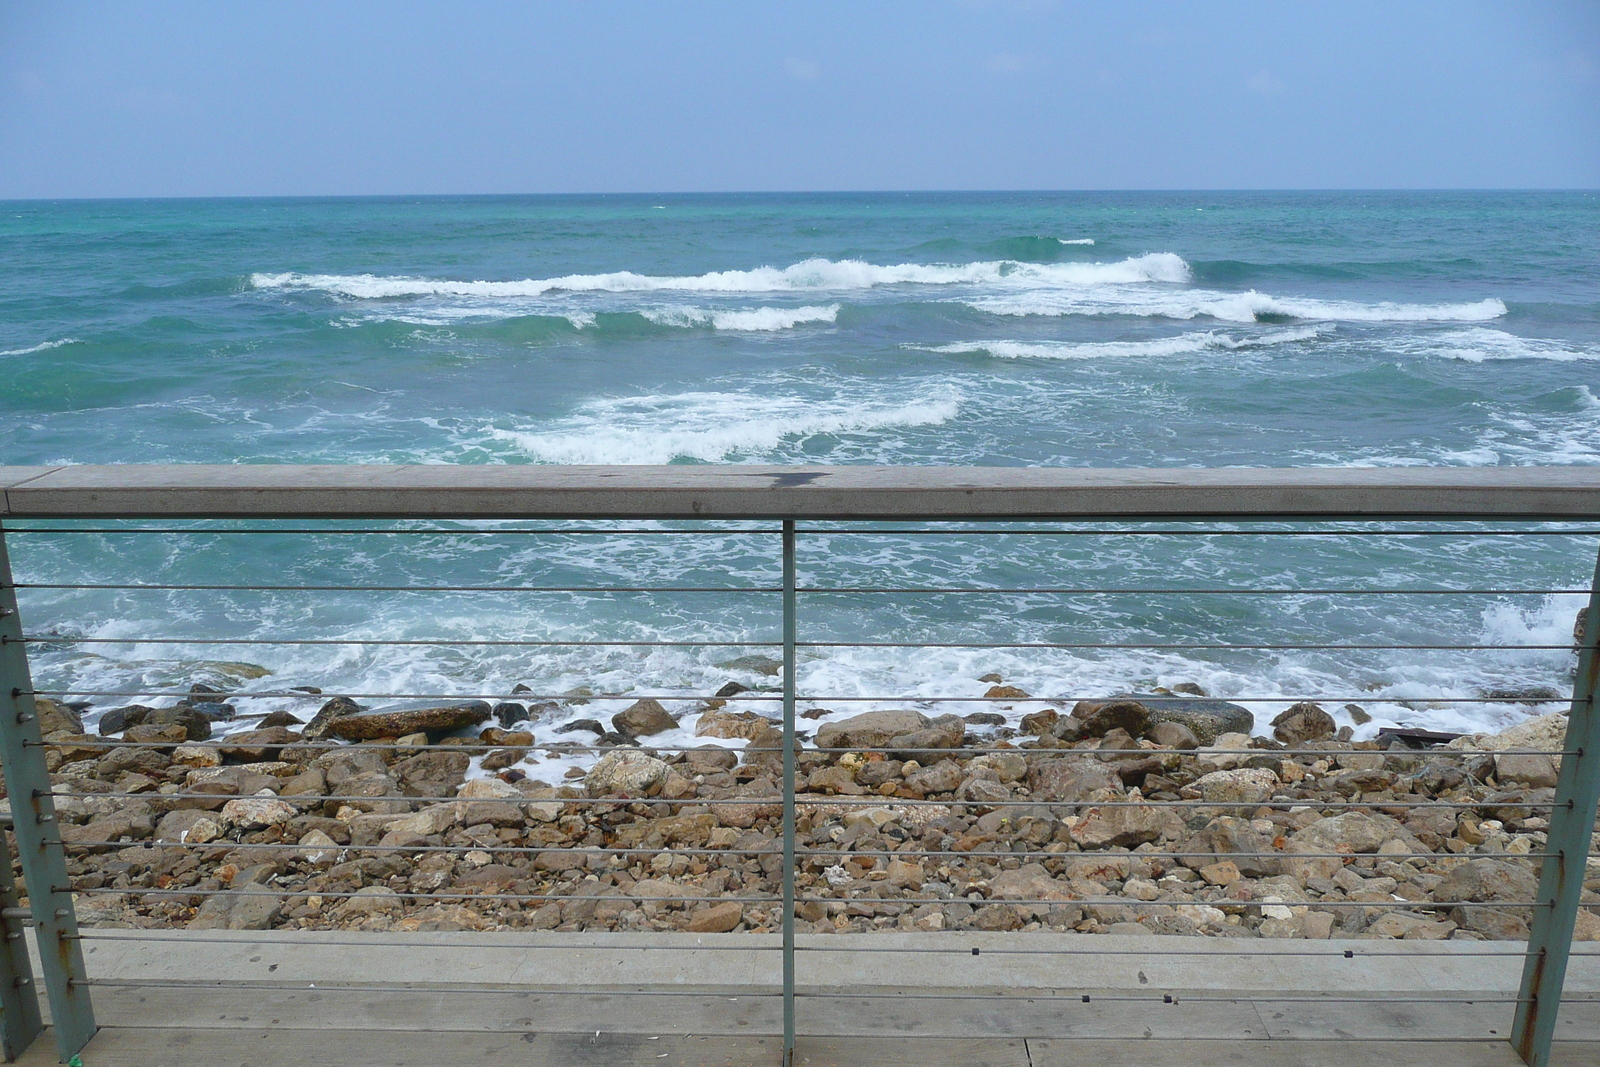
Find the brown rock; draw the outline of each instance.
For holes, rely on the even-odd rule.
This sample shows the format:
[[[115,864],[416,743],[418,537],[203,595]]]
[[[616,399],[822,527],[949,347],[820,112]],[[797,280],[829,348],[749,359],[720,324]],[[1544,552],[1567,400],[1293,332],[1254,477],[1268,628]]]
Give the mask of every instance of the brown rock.
[[[1166,748],[1188,751],[1198,748],[1200,743],[1194,731],[1184,724],[1171,721],[1164,721],[1153,724],[1145,734],[1152,741]]]
[[[1114,700],[1100,705],[1087,715],[1082,717],[1082,731],[1085,737],[1101,737],[1112,730],[1120,728],[1132,737],[1142,736],[1150,725],[1150,714],[1148,709],[1138,701],[1126,700]]]
[[[925,729],[932,724],[929,719],[917,712],[908,710],[882,710],[863,713],[837,722],[824,723],[815,733],[816,748],[881,748],[893,738]]]
[[[413,710],[363,713],[334,719],[328,726],[328,732],[348,740],[365,740],[383,737],[397,737],[416,732],[426,732],[432,739],[465,727],[475,726],[490,717],[490,706],[481,702]]]
[[[1301,702],[1293,705],[1273,719],[1271,724],[1274,728],[1274,737],[1282,743],[1293,746],[1308,742],[1326,740],[1334,737],[1338,728],[1333,718],[1314,702]]]
[[[307,740],[321,740],[327,736],[331,724],[338,719],[360,713],[366,709],[347,697],[336,696],[325,702],[301,732]]]
[[[1092,794],[1100,790],[1120,791],[1121,780],[1112,767],[1098,760],[1078,757],[1060,757],[1056,758],[1037,758],[1028,772],[1028,785],[1033,796],[1041,800],[1063,802],[1079,802],[1090,799]]]
[[[710,932],[714,933],[729,932],[735,929],[743,919],[743,905],[735,900],[698,909],[691,915],[686,926],[687,932]]]
[[[284,746],[300,741],[301,736],[281,725],[232,734],[225,739],[219,750],[223,758],[246,763],[273,761],[279,758]]]
[[[613,729],[629,737],[643,737],[676,729],[677,722],[657,700],[646,698],[637,701],[621,712],[612,717]]]

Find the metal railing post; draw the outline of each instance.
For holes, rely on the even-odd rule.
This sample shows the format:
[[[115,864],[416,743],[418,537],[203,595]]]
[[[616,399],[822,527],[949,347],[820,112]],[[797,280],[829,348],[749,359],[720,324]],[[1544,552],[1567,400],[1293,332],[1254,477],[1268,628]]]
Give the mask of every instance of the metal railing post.
[[[94,1034],[96,1028],[61,839],[53,801],[40,724],[38,720],[3,527],[0,527],[0,760],[12,808],[13,826],[38,944],[44,981],[50,1002],[53,1032],[63,1063],[78,1053]]]
[[[6,1062],[14,1062],[33,1042],[43,1028],[12,868],[8,831],[13,820],[8,816],[0,816],[0,939],[0,1011],[0,1053]]]
[[[782,949],[784,1037],[783,1064],[788,1067],[792,1064],[795,1039],[795,913],[796,773],[796,647],[797,633],[796,610],[795,525],[794,520],[784,520],[782,536],[783,632],[783,794]]]
[[[1597,674],[1600,670],[1600,562],[1598,558],[1580,651],[1572,701],[1548,832],[1547,856],[1542,865],[1538,900],[1547,906],[1535,908],[1511,1040],[1514,1050],[1531,1067],[1547,1067],[1584,880],[1600,795],[1600,709],[1596,709]]]

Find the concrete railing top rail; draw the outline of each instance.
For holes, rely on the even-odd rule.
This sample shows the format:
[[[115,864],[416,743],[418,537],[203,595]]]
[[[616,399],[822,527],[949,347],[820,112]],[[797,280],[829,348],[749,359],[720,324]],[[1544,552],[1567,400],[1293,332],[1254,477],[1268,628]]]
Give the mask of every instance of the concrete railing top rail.
[[[215,517],[298,518],[649,518],[922,520],[980,518],[1016,519],[1401,518],[1600,519],[1600,467],[1107,469],[1089,468],[689,465],[655,466],[442,465],[260,465],[140,465],[0,467],[0,518]]]

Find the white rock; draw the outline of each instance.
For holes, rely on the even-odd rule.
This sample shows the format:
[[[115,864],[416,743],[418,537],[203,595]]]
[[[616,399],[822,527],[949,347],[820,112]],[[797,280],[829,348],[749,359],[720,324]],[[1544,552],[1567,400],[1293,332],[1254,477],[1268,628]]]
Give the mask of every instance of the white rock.
[[[224,822],[242,830],[257,830],[286,823],[295,817],[296,809],[291,805],[268,794],[227,801],[220,813]]]

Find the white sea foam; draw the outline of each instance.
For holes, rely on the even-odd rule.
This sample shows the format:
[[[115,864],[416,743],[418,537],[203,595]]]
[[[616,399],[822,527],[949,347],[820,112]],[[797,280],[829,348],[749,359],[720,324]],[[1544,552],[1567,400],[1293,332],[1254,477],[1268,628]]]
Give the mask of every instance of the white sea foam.
[[[1583,344],[1550,339],[1522,337],[1505,331],[1486,327],[1470,327],[1436,334],[1395,338],[1387,343],[1389,347],[1400,354],[1436,356],[1470,362],[1530,359],[1561,361],[1600,360],[1600,344]]]
[[[57,340],[44,342],[30,347],[0,351],[0,357],[19,356],[31,354],[81,342],[75,338],[64,338]]]
[[[1177,291],[1112,285],[1089,291],[1035,288],[964,301],[974,308],[991,313],[1016,316],[1121,315],[1183,319],[1207,317],[1240,323],[1280,318],[1358,322],[1459,322],[1484,321],[1506,315],[1505,303],[1494,297],[1471,303],[1426,304],[1376,303],[1275,296],[1258,292],[1231,293],[1202,289]]]
[[[1076,238],[1072,239],[1062,238],[1057,238],[1058,242],[1064,245],[1072,245],[1093,246],[1096,241],[1092,238]]]
[[[957,416],[961,404],[953,389],[935,389],[913,399],[856,400],[839,397],[831,400],[725,392],[699,392],[589,401],[572,415],[543,430],[489,426],[482,431],[487,438],[509,444],[525,456],[542,462],[576,464],[660,464],[682,459],[716,462],[764,456],[785,441],[823,434],[859,434],[887,428],[938,425]]]
[[[1073,360],[1126,357],[1157,357],[1189,354],[1212,350],[1233,351],[1311,340],[1327,332],[1329,327],[1319,325],[1269,331],[1255,336],[1235,337],[1215,331],[1192,332],[1170,337],[1124,342],[1026,342],[1007,340],[989,340],[955,343],[937,346],[906,346],[936,353],[985,353],[998,358],[1035,358]]]
[[[709,326],[719,331],[772,332],[784,330],[806,323],[835,322],[840,308],[839,303],[825,306],[804,306],[791,308],[766,306],[748,309],[711,309],[689,306],[641,309],[640,315],[657,324],[680,327]]]
[[[250,276],[254,288],[315,290],[358,299],[442,296],[490,298],[533,297],[552,292],[638,292],[672,290],[699,292],[751,293],[818,290],[857,290],[900,284],[939,285],[994,283],[1079,286],[1121,283],[1184,282],[1191,276],[1187,263],[1173,253],[1153,253],[1112,263],[1031,264],[1008,261],[987,261],[962,264],[919,264],[877,265],[858,260],[809,259],[782,269],[773,267],[715,272],[692,276],[650,276],[627,271],[511,281],[449,280],[399,276],[259,273]]]

